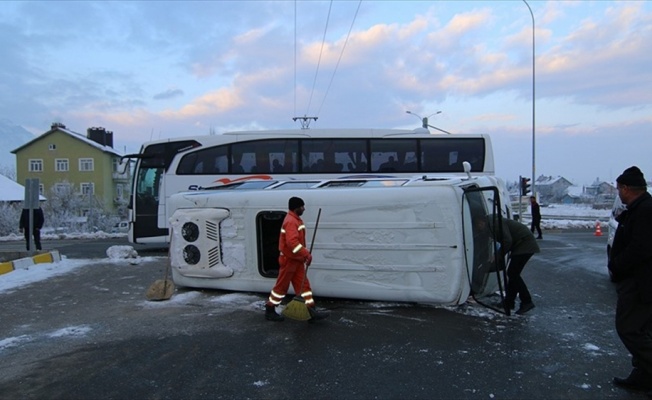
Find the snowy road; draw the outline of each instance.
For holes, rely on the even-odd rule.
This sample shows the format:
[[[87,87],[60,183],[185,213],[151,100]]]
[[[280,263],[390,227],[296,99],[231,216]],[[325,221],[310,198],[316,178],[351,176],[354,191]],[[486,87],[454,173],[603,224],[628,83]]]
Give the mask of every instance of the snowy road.
[[[628,393],[611,385],[612,376],[629,373],[628,357],[613,328],[614,291],[605,271],[606,236],[596,237],[590,232],[549,233],[541,240],[542,253],[534,257],[524,272],[537,306],[529,315],[507,317],[470,302],[460,307],[437,307],[422,305],[321,299],[320,305],[331,310],[331,319],[315,324],[294,322],[270,323],[263,319],[264,294],[180,290],[167,302],[146,302],[144,290],[164,273],[165,261],[160,257],[147,257],[138,265],[112,260],[75,260],[76,266],[61,274],[20,287],[0,289],[1,310],[0,339],[0,393],[6,399],[124,399],[241,399],[245,398],[382,399],[645,399],[642,395]]]

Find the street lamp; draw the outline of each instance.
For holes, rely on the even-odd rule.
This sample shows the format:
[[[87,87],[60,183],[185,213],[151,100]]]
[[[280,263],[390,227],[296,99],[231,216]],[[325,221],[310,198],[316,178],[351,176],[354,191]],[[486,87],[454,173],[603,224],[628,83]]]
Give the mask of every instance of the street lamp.
[[[532,180],[531,178],[532,195],[536,195],[536,191],[535,166],[535,21],[533,13],[531,8],[526,0],[522,0],[526,5],[531,15],[532,23]]]
[[[443,111],[438,111],[426,117],[420,117],[419,115],[408,110],[406,113],[413,115],[418,118],[422,121],[422,127],[426,129],[430,128],[429,127],[445,133],[447,134],[451,134],[452,133],[431,125],[428,122],[428,118],[434,115],[440,114]]]

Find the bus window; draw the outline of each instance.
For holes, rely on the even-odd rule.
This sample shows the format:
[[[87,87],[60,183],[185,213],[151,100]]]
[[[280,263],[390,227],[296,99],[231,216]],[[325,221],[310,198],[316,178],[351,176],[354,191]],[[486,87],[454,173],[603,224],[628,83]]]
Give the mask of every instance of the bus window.
[[[256,172],[256,143],[252,142],[245,142],[241,143],[236,143],[232,145],[232,164],[234,172],[243,173],[249,173]]]
[[[359,172],[366,171],[366,140],[330,139],[311,139],[302,141],[302,153],[303,167],[302,172],[311,173],[317,172],[322,173]]]
[[[418,172],[417,157],[417,143],[416,139],[380,139],[376,140],[371,140],[371,172]]]
[[[468,161],[471,165],[471,172],[482,172],[484,168],[484,140],[475,138],[471,139],[467,139],[425,140],[420,141],[422,164],[422,170],[430,172],[463,172],[463,162]]]
[[[334,172],[366,172],[367,168],[367,140],[362,140],[349,139],[347,140],[333,140],[333,144],[334,160],[338,170]]]
[[[187,174],[192,175],[227,173],[227,146],[218,146],[198,151],[185,155],[181,160],[177,169],[177,175],[183,175]]]
[[[301,172],[308,173],[323,172],[324,154],[325,146],[329,146],[331,144],[331,140],[304,140],[302,143],[302,168]]]
[[[159,183],[162,172],[162,168],[142,168],[139,170],[138,183],[136,190],[137,194],[146,202],[154,203],[158,200],[159,190]]]
[[[269,140],[262,143],[268,153],[271,166],[271,173],[283,173],[298,172],[298,140]]]
[[[297,170],[296,161],[298,158],[298,141],[294,140],[260,140],[260,141],[236,143],[232,145],[232,158],[233,172],[250,173],[264,173],[262,174],[295,172]],[[236,166],[241,166],[241,170]]]

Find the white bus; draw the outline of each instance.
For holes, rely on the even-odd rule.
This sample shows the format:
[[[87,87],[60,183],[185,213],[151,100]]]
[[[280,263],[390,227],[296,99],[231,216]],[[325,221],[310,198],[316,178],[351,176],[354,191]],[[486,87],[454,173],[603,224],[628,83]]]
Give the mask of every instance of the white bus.
[[[137,158],[131,195],[129,240],[133,243],[165,243],[169,241],[168,220],[170,215],[166,213],[166,203],[171,195],[179,192],[249,180],[272,180],[410,176],[426,174],[456,173],[463,174],[462,161],[470,162],[473,174],[494,175],[494,160],[490,138],[486,135],[451,135],[431,134],[424,128],[414,130],[360,129],[298,129],[290,130],[233,132],[216,135],[155,141],[144,144],[139,154],[126,157]]]
[[[315,293],[320,296],[385,301],[403,301],[442,304],[462,304],[471,294],[479,298],[501,289],[503,273],[489,262],[498,250],[495,237],[475,231],[473,221],[475,216],[512,217],[503,181],[491,176],[455,176],[451,175],[415,178],[367,178],[317,181],[303,180],[266,182],[264,187],[246,189],[238,185],[228,185],[222,188],[179,193],[170,197],[171,227],[170,260],[174,282],[179,286],[240,291],[270,292],[278,273],[278,240],[289,197],[298,196],[306,201],[306,210],[302,218],[307,227],[308,237],[315,233],[312,263],[308,271]],[[315,232],[315,222],[320,209],[320,221]],[[496,219],[493,226],[502,226]]]

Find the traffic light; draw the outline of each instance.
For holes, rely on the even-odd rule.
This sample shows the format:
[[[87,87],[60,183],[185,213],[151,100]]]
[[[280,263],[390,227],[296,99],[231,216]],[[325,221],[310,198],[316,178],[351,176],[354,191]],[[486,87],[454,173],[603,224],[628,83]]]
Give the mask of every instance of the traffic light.
[[[530,179],[526,177],[521,177],[520,187],[521,189],[521,196],[526,196],[530,195]]]

